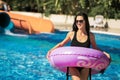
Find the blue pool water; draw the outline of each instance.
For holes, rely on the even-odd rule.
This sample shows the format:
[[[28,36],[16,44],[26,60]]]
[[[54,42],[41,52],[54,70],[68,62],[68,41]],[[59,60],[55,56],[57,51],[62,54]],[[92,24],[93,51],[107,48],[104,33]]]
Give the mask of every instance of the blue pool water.
[[[46,54],[48,50],[52,48],[54,45],[63,40],[66,35],[67,32],[61,31],[63,32],[56,32],[55,34],[51,34],[43,33],[36,35],[30,35],[21,37],[4,35],[2,33],[0,36],[0,80],[65,80],[66,78],[66,77],[65,73],[63,73],[55,69],[51,66],[46,58]],[[92,80],[120,80],[120,41],[120,36],[107,35],[103,34],[97,34],[95,33],[96,38],[96,42],[99,48],[107,52],[111,55],[112,59],[112,61],[110,65],[107,69],[104,74],[96,74],[92,76]],[[67,46],[70,44],[68,43],[66,46]]]

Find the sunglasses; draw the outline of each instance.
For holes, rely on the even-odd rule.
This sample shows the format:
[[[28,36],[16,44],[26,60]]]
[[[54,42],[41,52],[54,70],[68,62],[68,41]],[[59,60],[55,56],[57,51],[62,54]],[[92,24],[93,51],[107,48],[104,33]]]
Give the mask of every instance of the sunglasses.
[[[78,23],[83,23],[85,21],[83,20],[76,20],[76,23],[80,22]]]

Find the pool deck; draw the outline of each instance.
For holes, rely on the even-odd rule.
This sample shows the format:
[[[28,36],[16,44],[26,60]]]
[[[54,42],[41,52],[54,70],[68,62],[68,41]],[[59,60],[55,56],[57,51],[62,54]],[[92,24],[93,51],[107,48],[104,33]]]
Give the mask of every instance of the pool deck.
[[[113,35],[117,35],[120,36],[120,29],[114,28],[105,28],[107,29],[103,28],[91,28],[93,27],[90,28],[91,32],[100,33],[109,34]],[[72,30],[72,24],[62,24],[54,23],[55,29],[60,30],[68,31]]]
[[[25,12],[16,11],[12,11],[10,12],[15,13],[30,16],[39,17],[37,18],[41,17],[45,18],[46,20],[46,18],[52,21],[54,25],[54,28],[58,30],[63,30],[68,31],[72,30],[72,24],[71,23],[73,22],[74,18],[73,16],[69,16],[67,20],[67,21],[66,20],[66,19],[65,15],[51,15],[50,17],[46,17],[42,16],[43,15],[39,13]],[[91,30],[92,32],[101,33],[109,34],[116,35],[120,36],[120,20],[108,20],[109,22],[109,26],[110,24],[109,28],[105,29],[107,28],[92,28],[91,26]],[[93,21],[92,20],[90,17],[91,20],[89,21]],[[66,23],[64,22],[67,22],[68,23]],[[89,22],[91,23],[93,22]]]

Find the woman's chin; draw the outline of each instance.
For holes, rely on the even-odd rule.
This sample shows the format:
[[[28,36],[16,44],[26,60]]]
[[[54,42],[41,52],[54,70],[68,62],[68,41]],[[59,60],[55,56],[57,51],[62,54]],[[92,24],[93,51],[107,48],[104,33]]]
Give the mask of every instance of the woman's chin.
[[[82,28],[82,26],[80,26],[77,28],[81,30]]]

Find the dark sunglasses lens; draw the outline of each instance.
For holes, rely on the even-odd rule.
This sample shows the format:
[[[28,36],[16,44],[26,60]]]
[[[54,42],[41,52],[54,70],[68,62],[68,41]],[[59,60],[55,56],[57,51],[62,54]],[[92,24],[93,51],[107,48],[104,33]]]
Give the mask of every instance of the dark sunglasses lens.
[[[79,23],[83,23],[83,20],[76,20],[76,23],[81,22]]]

